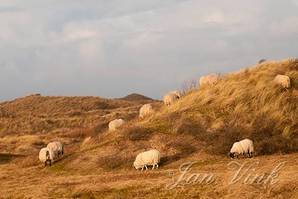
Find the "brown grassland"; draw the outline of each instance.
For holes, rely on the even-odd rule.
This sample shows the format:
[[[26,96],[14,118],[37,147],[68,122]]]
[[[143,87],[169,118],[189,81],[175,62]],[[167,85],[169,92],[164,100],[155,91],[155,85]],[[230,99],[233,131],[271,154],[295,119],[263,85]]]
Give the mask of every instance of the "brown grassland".
[[[221,80],[215,85],[202,87],[184,91],[185,95],[180,100],[169,107],[165,107],[161,102],[135,94],[119,99],[106,99],[95,97],[48,97],[33,95],[0,104],[0,198],[288,198],[298,198],[298,67],[298,59],[288,59],[280,61],[267,61],[252,67],[245,68],[238,72],[223,75]],[[274,185],[253,183],[245,184],[240,182],[232,185],[227,183],[234,172],[226,166],[232,161],[226,156],[232,144],[244,138],[251,138],[255,143],[256,156],[251,159],[240,159],[236,162],[250,164],[259,162],[254,173],[263,173],[266,177],[279,162],[285,162],[285,166],[279,171],[278,182]],[[217,177],[214,183],[192,183],[169,190],[165,186],[179,177],[179,165],[189,161],[196,161],[189,173],[212,173]],[[44,167],[38,160],[38,151],[52,140],[61,140],[65,145],[65,156],[51,167]],[[137,153],[153,148],[158,149],[162,155],[160,169],[138,172],[131,166]],[[157,113],[142,120],[138,118],[138,110],[144,103],[152,103]],[[288,75],[291,79],[291,89],[285,89],[273,83],[273,79],[278,74]],[[123,128],[114,132],[108,132],[108,122],[117,118],[122,118],[127,121]]]

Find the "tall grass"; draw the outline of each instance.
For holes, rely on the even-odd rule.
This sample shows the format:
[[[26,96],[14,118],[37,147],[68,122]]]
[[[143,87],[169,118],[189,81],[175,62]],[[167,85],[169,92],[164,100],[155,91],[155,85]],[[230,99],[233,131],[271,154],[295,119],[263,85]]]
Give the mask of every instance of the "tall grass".
[[[268,61],[246,69],[236,73],[225,75],[220,82],[213,86],[203,86],[195,91],[190,92],[175,104],[168,108],[164,108],[162,112],[149,120],[144,125],[147,131],[161,132],[168,134],[188,134],[199,140],[204,142],[203,149],[211,153],[220,154],[226,154],[233,143],[245,138],[250,138],[255,142],[255,146],[257,154],[264,154],[298,152],[298,60],[294,59],[288,59],[281,61]],[[290,89],[285,89],[273,82],[274,77],[278,74],[288,75],[290,77],[292,86]]]

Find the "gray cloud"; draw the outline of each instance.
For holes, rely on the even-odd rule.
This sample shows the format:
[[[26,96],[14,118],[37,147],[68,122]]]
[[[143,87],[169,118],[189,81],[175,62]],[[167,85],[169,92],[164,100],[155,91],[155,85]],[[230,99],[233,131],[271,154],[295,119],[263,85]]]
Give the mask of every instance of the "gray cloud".
[[[180,87],[185,80],[191,79],[210,72],[225,72],[238,69],[256,62],[261,58],[276,59],[297,56],[298,44],[298,0],[286,1],[270,0],[238,2],[230,0],[226,1],[213,0],[209,1],[195,0],[131,0],[127,1],[117,0],[102,1],[88,0],[83,2],[77,0],[41,1],[3,0],[0,4],[0,94],[0,100],[9,99],[35,92],[39,92],[45,95],[96,95],[110,97],[119,97],[134,91],[158,98],[165,92]]]

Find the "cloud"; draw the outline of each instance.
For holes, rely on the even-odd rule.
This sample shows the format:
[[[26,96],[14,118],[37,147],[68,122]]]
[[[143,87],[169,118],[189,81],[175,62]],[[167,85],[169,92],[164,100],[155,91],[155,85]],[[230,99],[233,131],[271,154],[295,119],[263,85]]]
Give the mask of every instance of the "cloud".
[[[225,72],[237,69],[255,63],[261,58],[278,59],[297,55],[298,46],[293,44],[297,39],[298,28],[297,0],[286,1],[258,0],[236,2],[231,0],[224,1],[214,0],[209,1],[197,0],[129,0],[125,1],[121,0],[87,0],[83,2],[78,0],[41,1],[2,0],[0,6],[0,84],[1,100],[12,98],[36,91],[49,95],[99,95],[105,97],[118,97],[133,92],[139,92],[150,96],[159,98],[167,91],[180,87],[185,80],[191,79],[210,72]]]

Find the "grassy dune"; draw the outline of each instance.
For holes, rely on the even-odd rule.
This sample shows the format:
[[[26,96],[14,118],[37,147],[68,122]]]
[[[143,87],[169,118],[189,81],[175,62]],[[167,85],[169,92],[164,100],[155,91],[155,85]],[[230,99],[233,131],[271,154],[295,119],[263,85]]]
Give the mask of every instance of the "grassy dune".
[[[238,72],[223,75],[222,80],[213,86],[206,86],[191,90],[176,103],[169,107],[165,107],[159,102],[133,95],[120,99],[109,100],[92,97],[53,97],[31,96],[0,104],[0,198],[145,198],[297,198],[298,142],[298,61],[294,59],[278,61],[270,61],[246,68]],[[254,140],[257,157],[249,160],[241,159],[237,163],[255,164],[255,172],[269,176],[272,169],[281,162],[285,162],[284,166],[279,172],[279,182],[273,185],[253,183],[248,185],[240,182],[232,185],[227,183],[233,172],[227,167],[231,161],[226,155],[234,141],[248,137]],[[213,184],[200,184],[192,183],[169,190],[165,187],[174,180],[178,179],[180,165],[190,161],[196,162],[188,174],[199,172],[212,173],[217,177]],[[62,140],[66,145],[66,155],[51,167],[44,168],[37,160],[38,150],[54,139]],[[132,166],[135,157],[138,153],[152,148],[160,150],[162,154],[161,166],[158,170],[142,172],[135,171]],[[153,103],[156,110],[155,114],[143,120],[138,119],[138,110],[141,105],[148,102]],[[273,83],[273,79],[278,73],[290,76],[292,86],[289,90]],[[108,121],[120,117],[128,121],[119,131],[108,132],[106,128]]]

